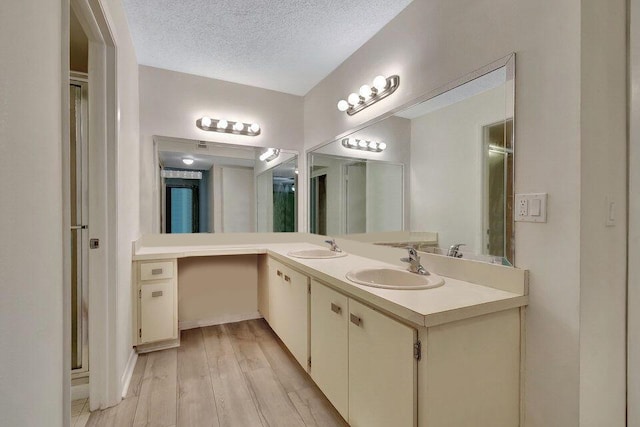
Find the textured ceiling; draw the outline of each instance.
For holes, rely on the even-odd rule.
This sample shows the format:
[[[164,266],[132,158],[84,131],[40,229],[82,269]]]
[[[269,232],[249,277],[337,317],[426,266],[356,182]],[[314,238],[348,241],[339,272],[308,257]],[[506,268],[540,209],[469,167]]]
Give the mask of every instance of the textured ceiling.
[[[209,77],[303,96],[368,40],[408,5],[411,0],[158,0],[124,0],[125,7],[139,63],[145,65]]]

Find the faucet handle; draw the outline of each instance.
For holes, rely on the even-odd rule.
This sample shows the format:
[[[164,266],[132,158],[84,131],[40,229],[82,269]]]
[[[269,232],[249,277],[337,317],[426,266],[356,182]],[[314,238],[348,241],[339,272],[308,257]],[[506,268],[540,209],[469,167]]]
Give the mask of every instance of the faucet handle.
[[[414,247],[409,246],[404,249],[408,250],[409,256],[409,258],[419,259],[419,257],[417,251]]]

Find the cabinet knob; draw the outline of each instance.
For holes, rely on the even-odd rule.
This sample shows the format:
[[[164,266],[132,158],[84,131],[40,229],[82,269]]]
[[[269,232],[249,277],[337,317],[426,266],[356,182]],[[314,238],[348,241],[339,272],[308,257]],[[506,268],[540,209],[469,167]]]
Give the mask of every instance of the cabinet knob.
[[[281,277],[283,274],[280,270],[277,270],[277,276]]]
[[[152,293],[152,297],[161,297],[163,295],[163,291],[153,291]]]
[[[161,275],[163,273],[163,269],[161,268],[155,268],[157,269],[152,269],[151,274],[154,275]]]
[[[351,313],[350,316],[350,321],[357,326],[361,326],[362,322],[362,320],[360,317],[356,316],[355,315]]]
[[[289,276],[285,275],[284,278],[285,281],[290,282],[291,282],[291,278]]]
[[[341,307],[334,303],[331,303],[331,310],[337,314],[341,314]]]

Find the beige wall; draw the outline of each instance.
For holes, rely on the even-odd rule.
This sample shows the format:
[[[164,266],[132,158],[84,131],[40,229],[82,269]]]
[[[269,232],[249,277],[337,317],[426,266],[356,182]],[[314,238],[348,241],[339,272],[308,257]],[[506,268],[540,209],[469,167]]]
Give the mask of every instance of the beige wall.
[[[23,1],[0,2],[0,189],[0,233],[3,243],[0,247],[0,290],[0,341],[2,345],[0,356],[0,425],[63,427],[63,385],[64,381],[63,358],[62,159],[62,92],[69,89],[61,82],[68,69],[68,56],[63,63],[63,52],[69,52],[61,42],[69,37],[64,28],[64,1]]]
[[[157,218],[153,218],[152,207],[155,202],[153,159],[153,143],[152,136],[156,135],[234,144],[281,148],[301,151],[303,138],[302,117],[303,97],[212,79],[144,66],[140,66],[140,166],[141,170],[140,197],[140,221],[143,232],[159,232],[159,223]],[[214,118],[224,118],[246,122],[258,122],[263,130],[259,136],[253,137],[202,131],[195,126],[195,121],[206,114]]]
[[[516,227],[516,266],[530,269],[530,304],[527,315],[527,358],[525,368],[525,414],[527,426],[578,426],[581,411],[583,421],[596,411],[612,416],[614,426],[620,418],[624,369],[620,361],[619,335],[625,327],[618,314],[624,312],[624,302],[617,294],[624,285],[618,263],[614,261],[614,273],[607,285],[616,295],[601,307],[587,312],[580,309],[606,292],[595,284],[598,280],[586,281],[581,290],[581,278],[586,279],[586,262],[594,260],[586,225],[591,223],[595,236],[606,235],[607,260],[624,259],[624,244],[615,245],[621,233],[621,227],[612,232],[604,230],[603,221],[595,221],[602,189],[592,195],[586,185],[601,182],[624,203],[624,185],[616,175],[608,179],[609,170],[621,159],[620,146],[625,142],[618,133],[608,140],[616,147],[612,153],[594,147],[590,140],[581,141],[581,131],[591,129],[602,131],[620,123],[620,91],[624,82],[624,44],[618,35],[624,28],[620,7],[624,2],[615,0],[611,10],[596,10],[594,5],[586,4],[583,11],[580,1],[483,0],[455,2],[437,0],[414,2],[331,74],[305,96],[305,147],[313,147],[367,121],[512,52],[517,52],[516,91],[516,192],[549,192],[548,222],[544,224],[518,223]],[[402,84],[392,96],[352,117],[338,111],[335,102],[377,74],[400,74]],[[614,92],[611,97],[599,97],[601,105],[581,112],[581,76],[591,84],[587,99],[610,88]],[[589,65],[602,72],[607,63],[596,61],[602,48],[614,63],[609,80],[596,73],[588,79]],[[594,367],[604,359],[599,351],[611,350],[616,361],[608,366],[607,375],[594,373]],[[592,156],[599,156],[607,167],[590,168],[588,178],[580,165],[590,166]],[[606,17],[598,26],[581,28],[581,19],[593,24],[598,16]],[[618,28],[591,47],[592,38],[611,30],[612,25]],[[590,328],[599,315],[606,320],[595,329]],[[604,338],[607,346],[595,347],[595,337]],[[581,217],[581,208],[594,208],[594,212]],[[600,115],[613,105],[612,116]],[[599,353],[593,360],[586,359],[589,352]],[[588,148],[589,152],[581,157],[581,148]],[[590,43],[581,43],[581,32]],[[579,344],[587,336],[591,337],[587,343]]]

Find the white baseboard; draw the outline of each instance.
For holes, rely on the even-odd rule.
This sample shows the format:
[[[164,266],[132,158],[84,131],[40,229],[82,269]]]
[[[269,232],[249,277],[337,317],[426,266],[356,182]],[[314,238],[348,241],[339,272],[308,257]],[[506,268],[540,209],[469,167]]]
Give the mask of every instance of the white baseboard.
[[[128,359],[126,367],[120,381],[122,392],[121,394],[124,399],[128,391],[128,390],[138,356],[135,350],[132,349]]]
[[[71,401],[89,398],[89,384],[87,381],[86,383],[73,385],[71,387]]]
[[[258,311],[250,313],[215,316],[211,318],[186,321],[179,321],[179,330],[184,330],[196,328],[223,324],[262,318],[262,316]]]

